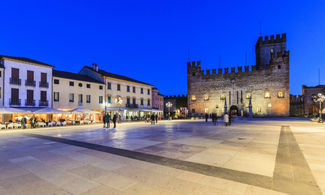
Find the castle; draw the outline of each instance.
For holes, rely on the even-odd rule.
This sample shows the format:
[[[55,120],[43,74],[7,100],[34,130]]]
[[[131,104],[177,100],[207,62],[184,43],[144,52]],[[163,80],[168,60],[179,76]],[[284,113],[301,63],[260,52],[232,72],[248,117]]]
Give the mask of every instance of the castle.
[[[195,62],[187,62],[188,98],[189,113],[193,114],[216,113],[220,116],[227,112],[233,115],[244,116],[252,115],[257,116],[289,116],[290,105],[289,84],[289,51],[286,50],[286,34],[277,34],[275,38],[274,35],[262,37],[259,37],[255,46],[256,61],[256,65],[252,66],[237,67],[237,72],[235,67],[228,68],[220,69],[219,67],[218,72],[214,69],[205,71],[201,69],[201,65],[200,61]]]

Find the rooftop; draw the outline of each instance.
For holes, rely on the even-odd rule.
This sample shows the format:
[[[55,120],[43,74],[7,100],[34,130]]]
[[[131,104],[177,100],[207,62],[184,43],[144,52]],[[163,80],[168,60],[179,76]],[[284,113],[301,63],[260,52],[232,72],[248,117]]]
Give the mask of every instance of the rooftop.
[[[55,67],[53,66],[39,61],[24,57],[18,57],[12,56],[0,55],[0,59],[7,58],[9,59],[21,61],[31,63],[42,65],[51,67]]]
[[[98,73],[102,75],[103,76],[104,76],[117,79],[124,80],[137,83],[148,85],[152,86],[153,85],[137,80],[124,76],[108,72],[101,69],[98,69]],[[92,68],[88,66],[83,67],[94,71],[93,68]]]
[[[92,78],[88,76],[75,73],[63,71],[55,70],[53,70],[53,77],[57,77],[70,79],[83,81],[97,83],[103,84],[103,83]]]

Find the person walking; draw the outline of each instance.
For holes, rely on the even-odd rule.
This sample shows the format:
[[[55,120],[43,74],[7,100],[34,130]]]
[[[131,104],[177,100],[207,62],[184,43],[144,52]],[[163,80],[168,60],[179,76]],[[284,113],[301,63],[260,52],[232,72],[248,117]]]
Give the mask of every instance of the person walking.
[[[153,113],[151,116],[151,124],[153,124],[154,126],[155,122],[155,117]]]
[[[225,113],[224,116],[224,120],[225,126],[228,126],[229,122],[229,117],[228,113]]]
[[[103,128],[107,127],[106,126],[106,114],[103,114]]]
[[[157,115],[156,113],[155,118],[156,124],[158,121],[158,113]]]
[[[228,125],[230,126],[232,121],[232,116],[233,115],[229,114],[229,121]]]
[[[117,115],[115,113],[112,120],[113,120],[114,127],[112,128],[116,128]]]
[[[106,128],[110,128],[110,119],[111,119],[109,114],[107,113],[105,117],[106,124]]]
[[[208,122],[208,118],[209,116],[206,112],[205,117],[205,122]]]
[[[21,120],[21,124],[23,129],[27,128],[26,127],[26,120],[25,115]]]

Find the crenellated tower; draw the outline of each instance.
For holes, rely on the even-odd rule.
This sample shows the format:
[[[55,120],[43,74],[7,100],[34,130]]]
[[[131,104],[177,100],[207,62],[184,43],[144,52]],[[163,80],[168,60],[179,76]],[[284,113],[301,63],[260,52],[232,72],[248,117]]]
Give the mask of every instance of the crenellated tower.
[[[265,36],[263,40],[262,36],[258,38],[257,42],[255,46],[256,61],[256,65],[259,66],[264,67],[268,64],[270,64],[271,56],[272,55],[276,55],[273,57],[279,57],[277,53],[284,53],[286,50],[286,35],[284,32],[281,37],[280,34],[276,34],[275,38],[274,35],[269,36]]]

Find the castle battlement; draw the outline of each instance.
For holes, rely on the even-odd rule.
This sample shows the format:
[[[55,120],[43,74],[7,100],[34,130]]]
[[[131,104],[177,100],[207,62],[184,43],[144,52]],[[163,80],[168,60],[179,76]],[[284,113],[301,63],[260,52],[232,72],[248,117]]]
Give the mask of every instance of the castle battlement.
[[[281,38],[280,34],[276,34],[276,37],[274,37],[274,35],[269,36],[271,37],[267,36],[264,36],[264,40],[262,36],[259,37],[257,43],[258,44],[269,44],[273,43],[286,42],[286,33],[283,33]]]
[[[188,96],[183,94],[181,95],[174,95],[164,96],[164,99],[172,99],[181,98],[185,98]]]

